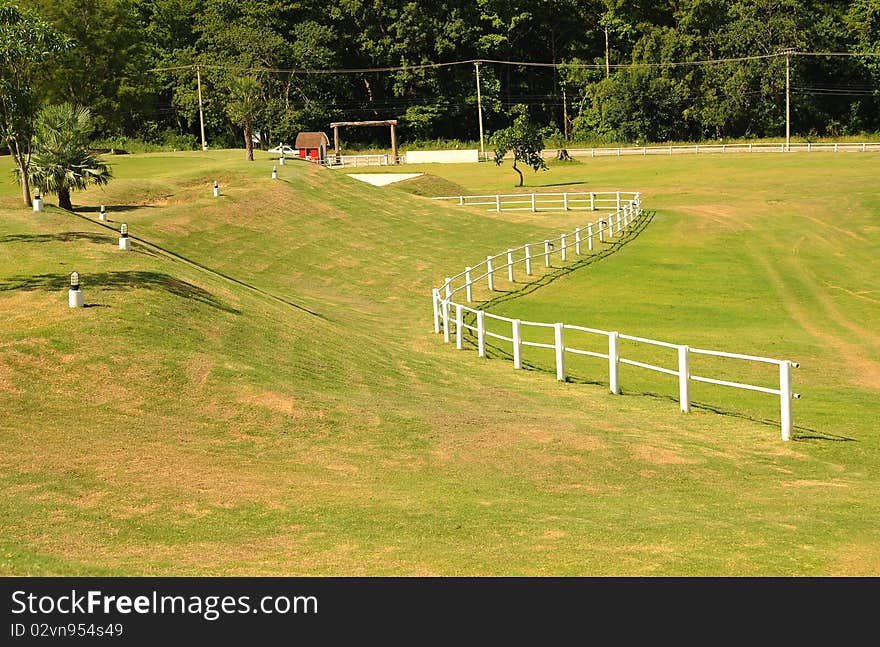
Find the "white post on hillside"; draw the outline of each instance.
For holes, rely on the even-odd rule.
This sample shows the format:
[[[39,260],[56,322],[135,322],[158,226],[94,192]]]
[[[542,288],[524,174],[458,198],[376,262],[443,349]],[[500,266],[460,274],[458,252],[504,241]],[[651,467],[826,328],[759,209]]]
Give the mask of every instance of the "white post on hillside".
[[[489,291],[494,291],[494,287],[493,266],[492,262],[493,258],[492,256],[487,256],[486,264],[487,266],[487,283]]]
[[[512,323],[513,364],[515,369],[522,369],[522,345],[521,324],[521,320],[515,319]]]
[[[434,330],[435,334],[440,334],[440,325],[439,302],[440,298],[439,293],[439,289],[434,288],[436,289],[432,289],[433,314],[434,326]]]
[[[588,227],[588,251],[592,251],[593,249],[593,224],[589,222]]]
[[[524,247],[525,255],[525,270],[527,275],[532,275],[531,266],[531,262],[530,245],[526,244]]]
[[[618,332],[610,332],[608,338],[609,372],[609,383],[611,393],[618,395],[620,394],[619,377],[619,347]]]
[[[681,411],[686,413],[690,412],[690,390],[689,385],[690,381],[689,364],[689,346],[683,345],[678,347],[679,386],[679,391],[680,407]]]
[[[581,255],[581,235],[580,237],[581,230],[579,226],[575,231],[575,251],[576,255]]]
[[[550,243],[549,239],[544,241],[544,246],[545,266],[549,268],[551,266],[550,257]]]
[[[443,323],[444,343],[450,343],[449,315],[449,301],[445,299],[442,303],[442,317]]]
[[[590,193],[590,207],[591,211],[595,211],[595,193],[591,192]]]
[[[562,234],[560,239],[561,249],[561,259],[564,263],[567,259],[567,251],[566,238],[566,234]]]
[[[792,398],[798,396],[792,393],[791,374],[791,370],[792,366],[798,366],[787,360],[779,363],[780,373],[780,393],[781,423],[782,441],[790,441],[793,426],[792,417]]]
[[[534,193],[532,193],[531,196],[531,210],[532,212],[536,212],[536,198]]]
[[[456,312],[455,316],[456,322],[456,348],[460,351],[463,347],[463,315],[462,306],[459,304],[455,304]]]
[[[605,223],[603,219],[598,220],[599,230],[598,234],[600,242],[604,242],[604,231]]]
[[[466,300],[470,303],[472,300],[472,293],[471,276],[470,272],[472,268],[470,267],[466,267],[465,276]]]
[[[617,210],[619,211],[621,207],[621,196],[620,191],[616,191],[616,202]]]
[[[565,211],[569,211],[568,198],[568,193],[564,191],[563,196],[563,206]]]
[[[485,330],[485,312],[479,309],[476,314],[477,316],[477,331],[478,353],[478,357],[486,357]]]
[[[499,194],[496,194],[496,212],[500,212],[501,211],[501,207],[500,196]]]
[[[559,381],[565,381],[565,360],[564,353],[565,349],[564,344],[564,323],[556,323],[554,326],[555,348],[556,372],[556,379]]]
[[[459,197],[459,206],[463,206],[464,204],[464,197],[465,196],[461,195]]]
[[[514,281],[514,273],[513,250],[508,248],[507,255],[508,275],[508,279],[512,284]]]

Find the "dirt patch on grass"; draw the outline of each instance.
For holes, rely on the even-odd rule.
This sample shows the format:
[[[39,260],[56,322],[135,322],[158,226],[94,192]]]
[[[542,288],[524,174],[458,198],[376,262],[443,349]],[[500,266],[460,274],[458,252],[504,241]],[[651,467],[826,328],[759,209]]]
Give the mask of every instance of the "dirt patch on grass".
[[[789,481],[785,481],[780,484],[784,487],[822,487],[845,488],[851,487],[848,484],[839,482],[833,482],[801,479],[799,480]]]
[[[635,445],[630,450],[632,456],[638,460],[657,465],[693,464],[698,461],[686,458],[672,450],[663,448],[640,445]]]

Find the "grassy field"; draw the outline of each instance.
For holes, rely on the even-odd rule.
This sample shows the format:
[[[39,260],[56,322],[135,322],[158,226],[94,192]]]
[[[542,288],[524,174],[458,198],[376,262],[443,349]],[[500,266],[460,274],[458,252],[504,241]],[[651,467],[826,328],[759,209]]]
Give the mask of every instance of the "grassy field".
[[[110,158],[117,178],[109,186],[74,195],[75,215],[50,206],[41,216],[19,207],[15,185],[0,184],[0,572],[21,575],[880,575],[880,485],[876,417],[880,372],[877,324],[880,199],[872,187],[880,158],[873,154],[610,159],[554,165],[550,172],[526,176],[528,190],[641,190],[652,217],[639,234],[597,262],[543,277],[547,285],[533,292],[511,285],[492,311],[534,319],[578,323],[680,343],[799,360],[794,441],[781,443],[774,398],[707,387],[693,392],[701,407],[685,416],[671,399],[675,384],[623,370],[623,396],[613,396],[589,364],[575,365],[574,381],[560,385],[544,370],[514,371],[508,362],[456,351],[432,333],[430,292],[444,277],[499,251],[583,225],[585,214],[492,213],[430,202],[431,190],[510,191],[514,180],[510,167],[443,165],[407,168],[431,174],[406,185],[377,188],[311,165],[287,163],[272,182],[268,156],[246,164],[240,151],[126,155]],[[87,308],[68,309],[65,281],[72,270],[81,272]],[[134,239],[132,253],[118,251],[116,228],[125,221]],[[223,196],[211,198],[212,180],[219,179]],[[112,222],[97,222],[101,203]],[[547,361],[538,354],[528,359],[539,369]]]

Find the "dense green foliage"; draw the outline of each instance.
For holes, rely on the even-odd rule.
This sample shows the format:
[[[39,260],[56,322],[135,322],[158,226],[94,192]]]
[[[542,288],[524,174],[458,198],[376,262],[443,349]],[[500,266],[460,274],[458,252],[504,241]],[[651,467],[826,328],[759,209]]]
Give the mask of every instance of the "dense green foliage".
[[[880,0],[823,1],[787,0],[652,0],[630,4],[617,0],[543,0],[526,3],[498,0],[419,3],[408,0],[342,0],[332,3],[300,0],[28,0],[46,19],[73,39],[76,45],[57,59],[41,88],[50,102],[74,101],[91,107],[100,136],[127,135],[154,142],[195,145],[200,132],[195,66],[200,66],[207,137],[213,147],[242,142],[242,131],[228,113],[228,79],[250,70],[257,75],[264,108],[254,126],[266,142],[292,141],[297,131],[326,129],[332,120],[398,118],[403,141],[435,138],[478,139],[474,64],[467,63],[437,67],[412,67],[476,60],[555,64],[542,67],[487,62],[480,66],[484,121],[489,132],[508,125],[505,112],[515,104],[526,104],[538,125],[555,127],[581,141],[652,141],[777,136],[784,132],[785,58],[779,53],[790,48],[802,53],[792,57],[792,129],[802,136],[843,136],[879,130]],[[869,53],[874,56],[834,56],[807,54],[819,52]],[[352,131],[348,137],[379,137],[375,131]],[[308,73],[304,70],[350,70],[342,73]]]
[[[33,154],[28,173],[31,184],[45,193],[55,193],[58,197],[58,206],[64,209],[72,210],[70,191],[84,189],[91,185],[106,185],[112,177],[111,169],[89,148],[92,129],[90,110],[65,103],[43,108],[35,120]]]

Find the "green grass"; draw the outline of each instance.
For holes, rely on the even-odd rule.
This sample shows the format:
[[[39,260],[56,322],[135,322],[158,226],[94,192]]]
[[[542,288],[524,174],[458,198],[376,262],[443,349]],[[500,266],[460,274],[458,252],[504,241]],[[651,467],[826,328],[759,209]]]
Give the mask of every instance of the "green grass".
[[[877,155],[606,159],[553,165],[550,172],[526,175],[527,190],[641,190],[654,219],[616,252],[492,310],[545,321],[561,320],[704,347],[798,359],[795,440],[782,444],[772,398],[713,388],[693,393],[704,406],[685,416],[669,397],[675,386],[623,370],[624,396],[609,395],[601,373],[575,364],[577,381],[558,385],[549,372],[513,371],[509,362],[456,351],[432,333],[430,291],[445,277],[509,247],[583,225],[585,214],[493,213],[438,204],[398,187],[377,188],[307,164],[287,164],[273,183],[267,154],[248,165],[239,150],[113,157],[116,181],[73,197],[79,217],[50,207],[41,216],[18,207],[16,186],[0,184],[0,321],[0,573],[22,575],[358,575],[875,575],[880,573],[876,418],[878,197],[871,191]],[[508,164],[407,166],[476,193],[509,191],[515,182]],[[81,272],[87,309],[69,310],[65,282],[72,269]],[[117,251],[115,227],[126,221],[135,240],[131,253]],[[221,181],[222,198],[210,197],[213,179]],[[103,203],[112,223],[96,222]]]

